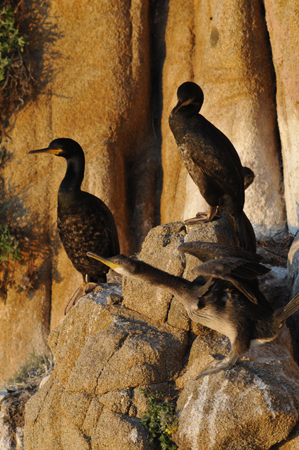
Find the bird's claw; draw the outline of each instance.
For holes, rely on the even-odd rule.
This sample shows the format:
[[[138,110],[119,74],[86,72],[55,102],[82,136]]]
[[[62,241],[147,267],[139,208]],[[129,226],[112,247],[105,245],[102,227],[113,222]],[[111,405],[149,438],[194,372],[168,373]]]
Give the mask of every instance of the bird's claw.
[[[235,352],[230,352],[228,356],[223,359],[219,360],[215,359],[206,365],[202,371],[195,377],[195,380],[207,375],[215,373],[217,373],[223,370],[227,370],[233,367],[236,362],[239,356],[234,353]]]

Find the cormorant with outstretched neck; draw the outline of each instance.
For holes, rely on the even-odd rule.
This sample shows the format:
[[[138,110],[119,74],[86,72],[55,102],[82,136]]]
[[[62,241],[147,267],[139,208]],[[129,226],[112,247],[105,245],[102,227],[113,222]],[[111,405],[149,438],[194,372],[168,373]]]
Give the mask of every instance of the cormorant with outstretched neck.
[[[67,162],[67,167],[65,176],[60,185],[58,192],[58,202],[57,225],[61,241],[68,256],[74,266],[83,276],[83,282],[90,282],[97,283],[106,281],[106,274],[109,269],[106,265],[97,263],[86,256],[86,252],[91,248],[97,249],[96,251],[108,257],[118,254],[120,250],[117,230],[113,216],[110,210],[103,201],[91,194],[81,190],[81,185],[84,177],[85,161],[84,153],[80,145],[72,139],[60,138],[52,141],[48,147],[38,150],[33,150],[28,153],[48,153],[65,158]]]
[[[240,245],[244,249],[254,252],[256,251],[256,241],[254,231],[251,224],[243,210],[244,204],[244,175],[240,159],[236,150],[228,138],[217,128],[199,113],[203,103],[204,98],[202,89],[196,84],[192,82],[186,82],[179,86],[177,93],[178,102],[171,112],[169,119],[169,124],[176,141],[184,163],[191,177],[199,189],[204,198],[210,206],[207,221],[213,220],[218,207],[222,208],[232,215]]]
[[[196,378],[231,368],[236,362],[238,358],[248,350],[253,341],[265,342],[275,338],[279,332],[284,321],[299,308],[299,293],[286,306],[275,311],[267,311],[258,304],[253,303],[229,282],[225,280],[225,271],[232,277],[232,273],[229,269],[230,263],[226,261],[223,266],[222,279],[216,279],[209,277],[208,281],[204,281],[202,276],[191,282],[183,278],[175,276],[154,267],[139,260],[134,260],[123,255],[120,255],[107,259],[88,251],[88,256],[106,264],[118,273],[147,282],[155,286],[164,288],[171,292],[184,306],[190,318],[227,336],[231,343],[231,350],[228,356],[220,361],[213,360]],[[263,266],[255,262],[234,258],[233,265],[233,276],[241,275],[251,277],[262,275],[267,269]]]

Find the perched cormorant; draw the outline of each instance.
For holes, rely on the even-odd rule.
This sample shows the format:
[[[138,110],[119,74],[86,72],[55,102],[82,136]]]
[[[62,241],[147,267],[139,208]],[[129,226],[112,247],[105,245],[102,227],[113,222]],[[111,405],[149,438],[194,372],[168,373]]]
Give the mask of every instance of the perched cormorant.
[[[83,276],[83,282],[92,282],[97,283],[106,281],[106,274],[109,269],[106,265],[97,263],[86,256],[86,252],[92,248],[107,257],[118,254],[120,250],[117,230],[113,216],[110,210],[103,201],[91,194],[81,190],[81,186],[84,176],[85,160],[84,153],[80,145],[72,139],[61,138],[53,140],[47,148],[29,151],[29,153],[48,153],[66,158],[67,163],[67,167],[65,176],[60,185],[58,192],[58,206],[57,223],[60,239],[69,258],[74,266]]]
[[[176,141],[184,163],[191,177],[199,189],[204,198],[210,206],[207,221],[212,220],[216,213],[218,207],[222,208],[232,215],[235,223],[237,234],[241,247],[252,252],[256,252],[256,241],[254,232],[251,224],[243,210],[244,204],[244,179],[243,168],[237,152],[228,138],[217,128],[199,113],[203,103],[204,98],[202,89],[196,84],[192,82],[186,82],[179,86],[177,93],[178,102],[171,112],[169,119],[169,124]]]
[[[221,279],[215,280],[209,277],[208,281],[203,281],[203,277],[199,277],[191,282],[183,278],[175,276],[154,267],[142,261],[133,259],[120,255],[107,259],[88,251],[88,256],[106,264],[118,273],[144,281],[156,286],[164,288],[171,292],[184,306],[190,318],[227,336],[231,343],[231,350],[228,356],[220,361],[213,360],[196,378],[230,368],[236,363],[237,359],[249,349],[252,342],[257,340],[261,343],[272,340],[277,336],[284,321],[299,308],[299,293],[284,307],[272,312],[267,311],[259,305],[253,303],[229,282]],[[247,268],[253,263],[257,272],[259,264],[246,261]],[[244,268],[241,260],[239,268],[244,277]],[[235,274],[239,273],[238,268],[234,267]]]

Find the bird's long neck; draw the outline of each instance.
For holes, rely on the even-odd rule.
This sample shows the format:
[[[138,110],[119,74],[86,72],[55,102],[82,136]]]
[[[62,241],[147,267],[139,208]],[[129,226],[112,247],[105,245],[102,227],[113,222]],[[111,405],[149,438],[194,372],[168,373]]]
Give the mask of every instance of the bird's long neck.
[[[61,183],[58,194],[59,195],[71,194],[72,195],[78,193],[80,190],[84,175],[85,162],[84,158],[84,154],[80,155],[67,159],[67,168],[65,176]]]
[[[171,293],[181,298],[186,296],[186,292],[187,292],[191,289],[192,283],[186,279],[173,275],[149,265],[142,261],[136,261],[136,269],[135,273],[131,273],[129,276],[149,283],[154,286],[161,287],[167,290]]]
[[[194,109],[190,107],[194,105],[188,105],[190,106],[183,107],[174,115],[169,117],[169,124],[172,132],[177,142],[178,143],[182,143],[185,139],[185,137],[188,132],[193,126],[193,122],[195,121],[197,126],[199,126],[198,121],[202,116],[198,113],[198,108]],[[186,110],[182,108],[190,108]]]

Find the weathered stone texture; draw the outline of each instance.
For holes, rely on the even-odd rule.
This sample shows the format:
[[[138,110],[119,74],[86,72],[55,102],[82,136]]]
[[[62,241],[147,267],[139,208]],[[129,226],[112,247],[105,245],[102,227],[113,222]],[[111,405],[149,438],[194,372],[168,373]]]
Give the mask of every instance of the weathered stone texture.
[[[181,222],[175,223],[157,227],[151,230],[144,241],[140,255],[140,259],[144,260],[145,262],[170,273],[177,276],[182,276],[184,269],[184,262],[180,254],[175,250],[181,244],[186,233],[185,225]],[[124,305],[129,308],[137,311],[147,316],[163,322],[166,320],[169,306],[172,298],[172,294],[164,289],[153,286],[143,281],[125,277],[123,287]]]
[[[49,343],[55,359],[55,369],[52,377],[26,405],[25,450],[41,450],[45,448],[45,441],[50,449],[87,449],[91,448],[102,449],[110,448],[114,450],[123,448],[149,450],[147,435],[140,421],[146,407],[138,390],[140,386],[161,385],[177,375],[182,367],[184,354],[187,344],[187,332],[168,326],[146,321],[143,316],[120,305],[107,305],[107,290],[85,295],[69,313],[64,321],[50,334]],[[42,424],[46,417],[47,425]]]
[[[183,374],[177,381],[179,387],[183,389],[178,401],[177,408],[179,415],[179,427],[174,439],[180,450],[222,449],[227,448],[236,449],[268,449],[275,444],[284,440],[289,434],[298,420],[298,408],[299,404],[298,385],[299,370],[292,357],[292,349],[289,331],[286,326],[280,336],[274,341],[258,349],[254,354],[250,353],[251,361],[244,357],[231,370],[222,372],[193,381],[194,376],[211,360],[211,354],[224,353],[225,341],[222,336],[217,337],[217,333],[212,333],[197,337],[193,344],[188,364]]]
[[[299,125],[299,93],[298,89],[299,81],[299,38],[298,34],[299,20],[299,9],[297,0],[290,0],[287,3],[275,0],[265,0],[266,20],[269,32],[271,45],[274,68],[275,68],[277,91],[276,99],[277,105],[277,115],[281,144],[283,163],[284,185],[288,227],[293,234],[298,230],[299,222],[298,206],[299,188],[297,173],[299,169],[298,155],[299,145],[298,129]]]

